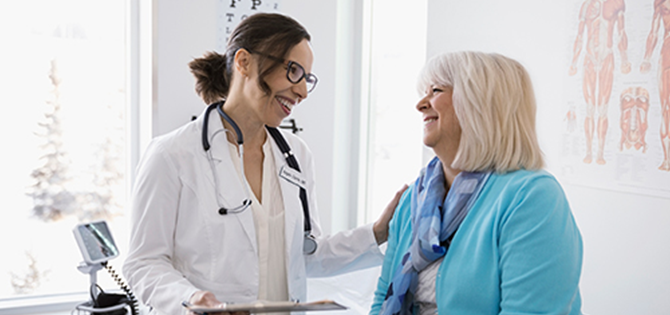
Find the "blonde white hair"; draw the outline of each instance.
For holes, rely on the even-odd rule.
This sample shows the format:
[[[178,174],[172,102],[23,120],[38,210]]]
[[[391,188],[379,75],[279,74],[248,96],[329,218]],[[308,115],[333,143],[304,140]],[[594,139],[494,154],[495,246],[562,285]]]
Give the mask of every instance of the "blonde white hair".
[[[535,170],[540,169],[545,165],[537,139],[535,118],[536,114],[536,102],[530,78],[526,70],[519,62],[499,54],[467,51],[441,54],[430,59],[424,67],[420,75],[418,85],[421,94],[433,85],[449,87],[453,88],[453,106],[462,131],[459,147],[451,167],[466,171],[495,171],[501,173],[520,169]]]

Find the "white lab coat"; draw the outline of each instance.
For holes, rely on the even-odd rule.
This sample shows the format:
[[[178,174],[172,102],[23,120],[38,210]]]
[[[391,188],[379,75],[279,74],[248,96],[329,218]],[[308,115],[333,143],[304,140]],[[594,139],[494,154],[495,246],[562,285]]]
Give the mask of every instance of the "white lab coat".
[[[256,300],[258,295],[259,271],[256,235],[251,208],[236,214],[219,215],[213,175],[201,141],[204,112],[197,119],[170,133],[156,138],[150,144],[140,163],[133,191],[130,249],[122,270],[130,286],[141,302],[152,307],[156,314],[183,314],[181,301],[188,300],[193,293],[199,290],[209,290],[222,302],[246,302]],[[299,197],[299,187],[280,177],[279,181],[284,203],[288,290],[290,299],[306,301],[306,276],[325,276],[380,265],[383,257],[377,245],[370,224],[328,237],[321,237],[314,179],[314,166],[311,153],[302,140],[288,132],[283,133],[300,165],[305,180],[312,226],[312,233],[318,240],[318,250],[312,255],[303,255],[304,216]],[[209,116],[208,136],[219,182],[219,198],[227,208],[238,206],[247,196],[231,159],[225,133],[221,132],[212,139],[212,135],[223,127],[218,114],[213,110]],[[285,159],[275,142],[271,139],[277,171],[287,166]]]

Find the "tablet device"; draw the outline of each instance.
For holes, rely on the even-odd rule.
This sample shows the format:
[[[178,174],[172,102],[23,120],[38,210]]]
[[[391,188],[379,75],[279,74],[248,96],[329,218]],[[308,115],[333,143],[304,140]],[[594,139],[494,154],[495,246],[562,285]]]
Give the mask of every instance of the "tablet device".
[[[81,224],[76,225],[73,231],[83,257],[86,263],[91,264],[95,264],[105,262],[118,256],[119,252],[106,222],[107,221],[98,221],[94,222]]]
[[[257,301],[249,303],[224,303],[218,307],[204,307],[191,304],[185,301],[181,304],[191,312],[198,314],[207,314],[225,312],[248,312],[252,314],[282,312],[291,312],[302,311],[300,312],[315,311],[344,310],[348,308],[331,300],[321,300],[307,303],[301,303],[289,301]]]

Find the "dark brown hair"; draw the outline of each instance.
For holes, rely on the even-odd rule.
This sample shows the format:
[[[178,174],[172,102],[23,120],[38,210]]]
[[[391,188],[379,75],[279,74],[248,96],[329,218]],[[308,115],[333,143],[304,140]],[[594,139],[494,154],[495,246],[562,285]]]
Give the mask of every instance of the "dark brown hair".
[[[285,58],[289,51],[304,39],[311,40],[310,35],[303,26],[293,19],[284,15],[272,13],[257,13],[243,20],[233,31],[229,38],[225,55],[214,52],[207,52],[203,57],[195,59],[188,64],[196,80],[196,91],[204,101],[208,104],[227,98],[232,77],[232,69],[235,55],[238,50],[243,48],[264,54],[281,58]],[[266,94],[270,94],[270,88],[263,79],[280,64],[257,53],[259,62],[258,73],[258,85]]]

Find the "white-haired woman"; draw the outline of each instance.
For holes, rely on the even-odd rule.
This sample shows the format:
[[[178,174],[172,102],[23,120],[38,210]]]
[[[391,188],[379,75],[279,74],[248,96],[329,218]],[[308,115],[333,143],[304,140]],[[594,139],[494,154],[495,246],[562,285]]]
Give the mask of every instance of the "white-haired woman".
[[[436,156],[404,194],[391,222],[387,253],[370,314],[580,314],[581,300],[578,286],[582,262],[582,243],[580,234],[561,186],[553,176],[542,169],[544,163],[535,132],[536,103],[528,73],[520,63],[502,55],[477,52],[459,52],[439,55],[431,59],[423,69],[419,82],[419,90],[425,94],[415,107],[422,113],[424,124],[424,143],[433,149]]]

